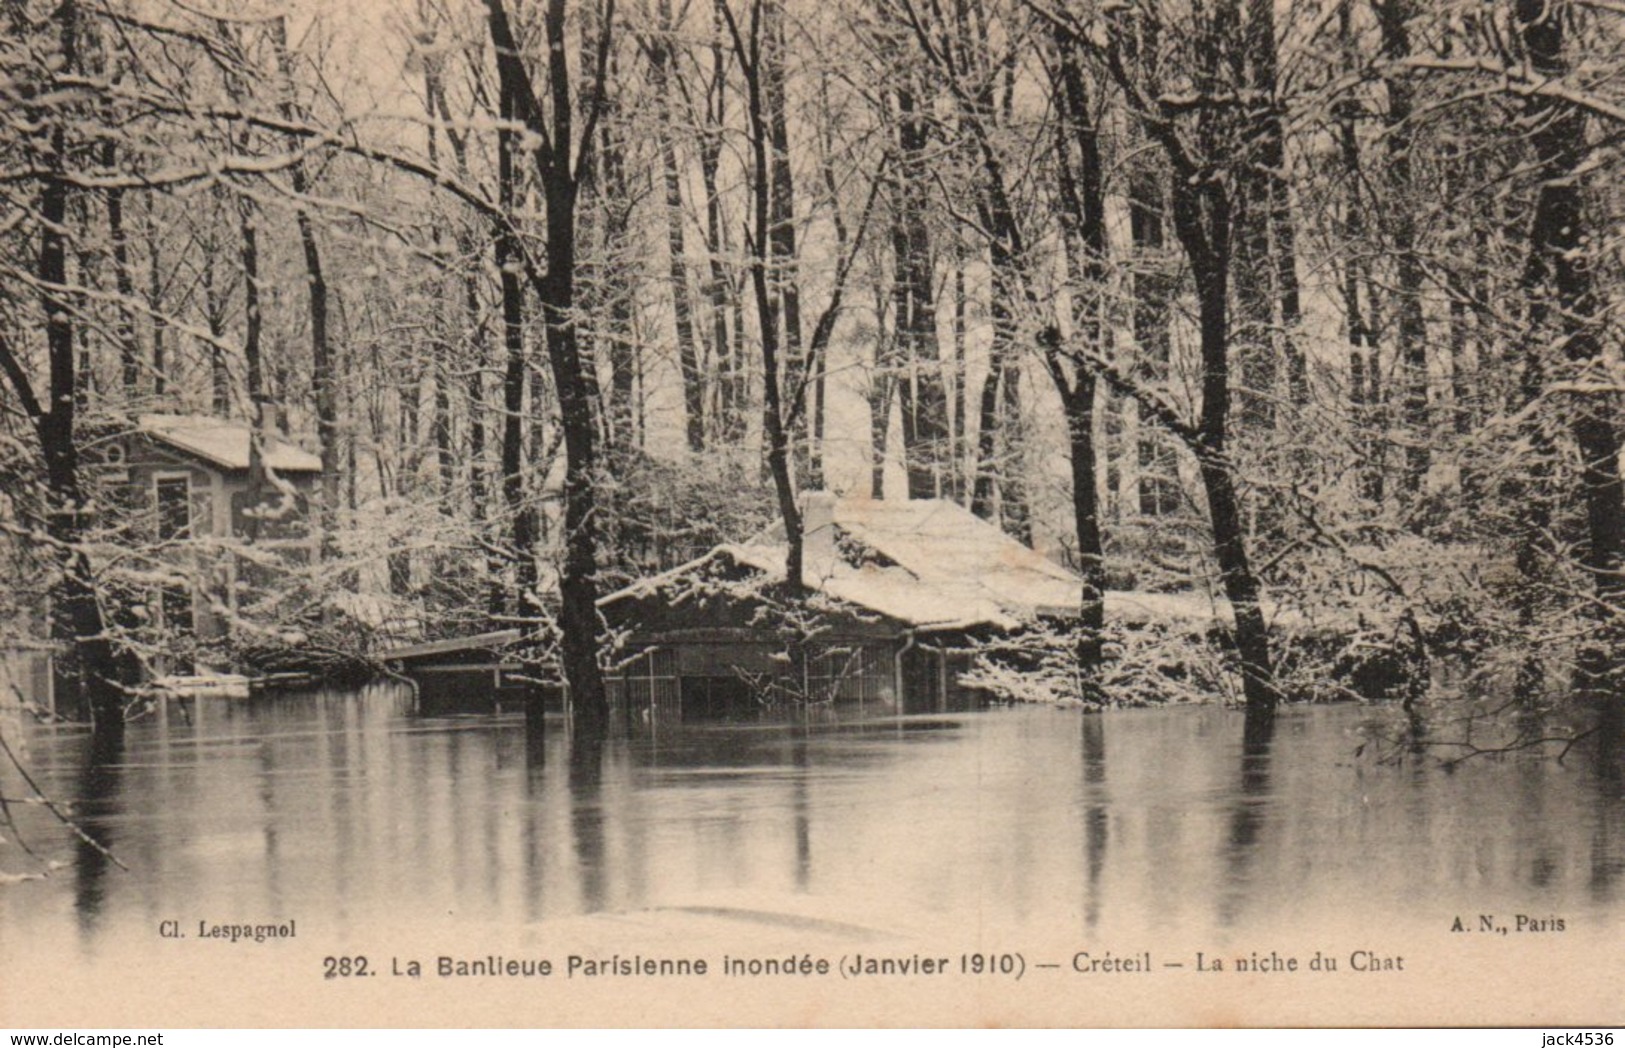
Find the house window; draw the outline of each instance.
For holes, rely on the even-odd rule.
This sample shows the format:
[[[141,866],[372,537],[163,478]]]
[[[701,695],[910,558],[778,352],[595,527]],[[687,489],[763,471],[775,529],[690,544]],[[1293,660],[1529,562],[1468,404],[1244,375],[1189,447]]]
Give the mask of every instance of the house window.
[[[160,542],[186,541],[192,537],[192,515],[190,479],[187,474],[168,476],[159,475],[154,479],[157,514],[157,537]],[[191,633],[195,625],[192,596],[188,586],[165,586],[159,596],[163,624],[172,630]]]
[[[191,537],[191,514],[190,481],[188,475],[174,476],[160,476],[155,479],[158,539],[162,541],[184,540]]]

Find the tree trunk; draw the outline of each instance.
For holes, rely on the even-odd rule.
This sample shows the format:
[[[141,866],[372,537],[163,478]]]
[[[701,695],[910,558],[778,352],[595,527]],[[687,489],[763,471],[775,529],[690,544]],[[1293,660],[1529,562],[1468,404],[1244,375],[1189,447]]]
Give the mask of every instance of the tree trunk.
[[[1194,430],[1175,421],[1176,431],[1196,455],[1207,500],[1221,581],[1234,615],[1236,644],[1250,719],[1271,717],[1278,700],[1258,584],[1246,551],[1244,523],[1228,446],[1230,411],[1230,340],[1228,302],[1233,216],[1230,194],[1222,180],[1200,177],[1197,172],[1227,149],[1225,117],[1214,109],[1199,111],[1191,139],[1183,138],[1171,125],[1142,117],[1144,131],[1161,144],[1170,164],[1170,190],[1174,227],[1193,274],[1198,305],[1201,363],[1201,409]],[[1216,90],[1228,37],[1216,18],[1203,28],[1193,48],[1198,90]],[[1119,41],[1110,55],[1112,72],[1124,90],[1139,95],[1144,87],[1128,76]],[[1160,28],[1153,18],[1144,24],[1154,32]]]
[[[712,67],[707,89],[706,110],[698,145],[702,181],[706,198],[706,245],[708,256],[707,294],[715,375],[714,438],[730,447],[742,443],[747,431],[745,416],[747,381],[744,367],[742,297],[728,267],[732,249],[724,218],[719,178],[723,141],[726,131],[727,70],[724,55],[724,22],[721,6],[713,6]]]
[[[117,741],[123,734],[123,704],[112,647],[99,606],[94,571],[82,543],[90,509],[80,485],[75,426],[78,388],[75,327],[67,290],[67,226],[69,191],[65,173],[68,142],[63,123],[51,128],[40,200],[40,243],[37,267],[49,365],[49,409],[41,411],[35,402],[33,416],[46,468],[47,496],[47,526],[60,572],[53,587],[49,609],[52,640],[68,647],[59,658],[54,677],[63,694],[79,701],[70,703],[88,711],[97,739]],[[77,67],[78,6],[69,0],[54,11],[64,69]]]
[[[1139,170],[1130,175],[1130,230],[1134,253],[1134,267],[1131,324],[1138,355],[1133,371],[1154,388],[1167,384],[1171,362],[1170,302],[1176,280],[1168,272],[1163,199],[1150,170]],[[1143,407],[1136,400],[1137,430],[1134,467],[1135,501],[1142,517],[1168,516],[1178,511],[1180,500],[1174,456]]]
[[[880,355],[876,362],[868,393],[868,401],[870,420],[870,497],[878,500],[885,498],[885,478],[890,415],[895,379],[892,373],[891,351],[883,348],[891,341],[883,331],[877,333],[877,351]]]
[[[1340,230],[1344,248],[1340,286],[1348,347],[1349,373],[1349,412],[1360,454],[1357,477],[1360,496],[1379,505],[1385,496],[1385,438],[1381,425],[1380,380],[1380,355],[1375,333],[1374,298],[1367,294],[1363,308],[1360,293],[1373,287],[1365,212],[1366,202],[1360,188],[1364,181],[1356,124],[1359,102],[1345,98],[1334,105],[1333,114],[1337,131],[1344,189]],[[1352,46],[1351,0],[1343,0],[1338,9],[1339,42],[1346,51]]]
[[[1247,157],[1240,165],[1236,182],[1236,211],[1234,227],[1235,315],[1232,338],[1236,353],[1240,383],[1237,395],[1237,420],[1246,434],[1264,433],[1275,427],[1277,365],[1273,340],[1274,319],[1269,237],[1269,178],[1258,168],[1262,158]]]
[[[999,407],[999,384],[1005,365],[1004,357],[1008,346],[1008,334],[1001,333],[1001,325],[1007,333],[1010,320],[1002,315],[1005,311],[996,305],[992,311],[994,331],[988,369],[983,379],[978,402],[978,425],[970,512],[983,519],[992,520],[996,509],[994,500],[999,473],[997,446],[1000,416]]]
[[[135,295],[124,214],[124,189],[117,187],[105,190],[105,198],[116,289],[119,299],[116,308],[115,337],[118,345],[122,389],[127,407],[133,407],[139,399],[140,369],[140,356],[131,304]],[[101,146],[101,163],[111,176],[116,176],[117,147],[110,138]]]
[[[312,221],[305,200],[310,189],[308,173],[301,158],[291,164],[290,180],[295,198],[295,217],[304,264],[312,355],[311,381],[322,470],[320,510],[318,520],[321,537],[319,555],[332,556],[341,497],[341,461],[338,440],[336,376],[328,334],[328,288]],[[297,107],[294,96],[293,59],[287,45],[285,18],[278,17],[271,25],[282,83],[281,109],[285,120],[294,121]],[[291,148],[299,149],[299,142],[290,142]]]
[[[660,0],[658,25],[649,49],[650,85],[657,107],[657,147],[660,155],[666,217],[669,280],[673,297],[673,311],[680,372],[683,384],[685,415],[685,433],[689,449],[695,452],[704,451],[706,431],[705,404],[705,379],[700,366],[699,341],[695,330],[686,259],[685,226],[680,174],[673,137],[672,109],[669,98],[671,65],[670,35],[673,30],[670,0]]]
[[[200,281],[203,291],[205,321],[210,336],[205,348],[209,365],[212,412],[219,418],[231,417],[232,392],[229,371],[226,364],[224,347],[226,312],[225,291],[219,286],[215,264],[217,244],[204,244]]]
[[[954,272],[952,385],[953,389],[951,413],[952,448],[949,461],[952,493],[955,500],[963,504],[967,493],[965,479],[968,460],[968,442],[966,436],[966,365],[965,340],[967,329],[967,308],[963,246],[956,246]]]
[[[1301,289],[1296,270],[1296,234],[1292,215],[1278,87],[1278,67],[1273,0],[1250,0],[1248,11],[1248,55],[1251,74],[1249,82],[1259,98],[1257,160],[1267,190],[1262,204],[1267,207],[1268,236],[1273,248],[1273,275],[1281,328],[1277,337],[1287,369],[1287,389],[1290,402],[1300,408],[1308,404],[1307,364],[1299,340],[1302,318]]]
[[[1591,266],[1581,173],[1588,154],[1584,113],[1577,106],[1548,96],[1534,96],[1528,104],[1532,140],[1542,179],[1530,231],[1530,254],[1522,282],[1528,301],[1529,340],[1524,351],[1531,360],[1547,352],[1547,346],[1557,343],[1580,391],[1572,394],[1570,428],[1580,455],[1580,495],[1585,507],[1587,541],[1581,561],[1592,579],[1596,600],[1588,604],[1592,616],[1601,624],[1596,643],[1581,655],[1581,690],[1600,691],[1603,677],[1619,668],[1621,640],[1617,618],[1625,588],[1625,489],[1620,478],[1619,400],[1604,372],[1606,365],[1600,330],[1605,309],[1596,292]],[[1517,0],[1515,14],[1532,67],[1545,81],[1560,82],[1568,70],[1563,54],[1563,5],[1544,0]]]
[[[894,320],[902,369],[897,378],[909,499],[935,498],[949,490],[950,448],[947,396],[943,386],[936,323],[935,277],[928,213],[927,130],[912,87],[902,83],[895,91],[898,155],[893,206]]]
[[[788,133],[785,63],[787,59],[784,0],[762,0],[760,7],[762,45],[756,59],[769,140],[770,223],[766,233],[771,255],[770,276],[782,319],[777,324],[783,374],[782,398],[796,397],[809,377],[801,322],[794,189]],[[783,422],[797,474],[805,476],[810,465],[805,412],[797,412]]]
[[[773,206],[773,181],[778,173],[774,156],[775,131],[769,106],[771,65],[763,60],[762,36],[765,27],[771,36],[772,16],[765,12],[763,0],[753,0],[748,42],[724,1],[717,5],[728,25],[745,80],[750,164],[746,173],[752,204],[750,273],[756,303],[763,370],[763,418],[767,463],[786,537],[786,586],[792,601],[802,599],[806,594],[802,517],[797,500],[784,393],[788,377],[779,330],[781,284],[773,276],[774,263],[784,257],[785,244],[773,241],[783,224]]]
[[[500,564],[488,539],[488,521],[491,515],[487,473],[487,407],[484,371],[487,361],[485,326],[482,322],[478,272],[471,264],[463,278],[467,355],[464,395],[468,432],[468,475],[470,510],[476,533],[485,545],[487,585],[485,605],[489,615],[500,614],[504,599],[500,584]],[[474,238],[469,234],[463,243],[462,257],[472,260],[475,256]]]
[[[508,521],[510,551],[515,573],[514,611],[522,634],[529,636],[544,615],[537,592],[536,541],[533,518],[525,496],[524,459],[524,419],[527,358],[524,337],[524,308],[518,242],[513,226],[519,194],[519,177],[514,164],[514,132],[501,130],[498,135],[498,205],[504,216],[494,230],[494,259],[499,276],[504,354],[503,409],[501,448],[501,489]],[[507,82],[500,87],[499,112],[504,122],[514,120],[516,104]]]
[[[1236,643],[1243,679],[1243,690],[1249,713],[1263,714],[1274,709],[1278,700],[1258,585],[1246,551],[1244,522],[1231,463],[1227,457],[1228,393],[1227,269],[1223,257],[1216,252],[1196,271],[1203,367],[1199,465],[1207,500],[1221,580],[1234,617]],[[1222,233],[1215,230],[1208,243],[1223,244]],[[1210,210],[1222,213],[1223,205],[1210,205]],[[1189,192],[1182,186],[1175,193]]]
[[[489,24],[504,95],[543,145],[535,153],[547,224],[546,273],[538,275],[530,265],[525,267],[539,299],[548,358],[558,398],[566,460],[563,555],[559,581],[561,652],[564,674],[569,687],[572,724],[579,737],[598,740],[608,732],[609,710],[598,658],[596,477],[597,456],[593,412],[598,386],[580,351],[576,321],[576,223],[582,176],[590,160],[604,86],[601,77],[587,84],[596,107],[587,114],[579,148],[575,137],[570,74],[567,63],[565,0],[548,0],[542,15],[548,57],[546,67],[550,106],[545,117],[522,61],[502,0],[487,0]],[[608,49],[611,20],[600,19],[601,47]],[[511,236],[511,211],[502,231]]]
[[[1025,414],[1022,405],[1022,367],[1012,348],[1001,373],[998,471],[1000,522],[1006,532],[1027,546],[1033,545],[1031,510],[1026,493],[1027,469]]]
[[[153,215],[154,199],[148,196],[145,227],[148,259],[148,276],[147,303],[151,322],[151,351],[150,366],[152,371],[154,397],[161,403],[167,392],[166,323],[163,314],[163,286],[160,265],[161,257],[157,226]]]
[[[1071,286],[1073,334],[1103,356],[1106,348],[1105,296],[1108,277],[1104,170],[1079,43],[1071,32],[1057,26],[1054,36],[1059,57],[1057,169]],[[1074,364],[1070,378],[1050,337],[1046,359],[1065,412],[1071,458],[1072,503],[1080,576],[1079,630],[1075,653],[1084,700],[1099,702],[1101,697],[1098,679],[1103,661],[1104,599],[1106,579],[1098,497],[1098,466],[1094,430],[1097,379],[1092,370]],[[1070,152],[1076,142],[1076,166]]]
[[[244,340],[245,374],[250,415],[249,484],[249,504],[255,504],[264,487],[263,443],[269,399],[266,389],[261,347],[263,325],[260,295],[258,228],[259,214],[253,201],[242,199],[239,203],[240,257],[244,278]],[[256,537],[256,516],[248,522],[250,540]]]
[[[1413,172],[1413,130],[1410,123],[1414,109],[1414,88],[1404,75],[1385,78],[1389,104],[1385,119],[1390,197],[1386,207],[1392,222],[1392,247],[1395,258],[1396,344],[1400,375],[1405,447],[1405,467],[1401,475],[1402,491],[1413,497],[1420,493],[1431,458],[1431,434],[1428,427],[1428,379],[1427,336],[1421,296],[1425,275],[1417,246],[1415,186]],[[1379,21],[1384,59],[1398,62],[1410,56],[1409,24],[1415,12],[1411,0],[1373,0]]]
[[[306,274],[312,353],[312,390],[315,401],[318,439],[322,469],[322,506],[320,524],[323,550],[331,553],[337,526],[337,513],[340,503],[340,481],[341,473],[338,435],[336,382],[327,326],[328,312],[327,287],[315,234],[308,213],[301,208],[296,217]],[[304,193],[300,168],[296,165],[293,179],[296,193]]]

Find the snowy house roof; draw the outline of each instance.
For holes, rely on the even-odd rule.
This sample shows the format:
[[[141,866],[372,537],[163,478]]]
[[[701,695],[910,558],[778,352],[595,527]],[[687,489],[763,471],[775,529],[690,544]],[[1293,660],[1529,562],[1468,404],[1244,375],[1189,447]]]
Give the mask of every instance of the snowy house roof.
[[[885,501],[811,493],[806,497],[804,553],[805,575],[811,587],[832,598],[920,628],[945,629],[992,625],[1008,628],[1037,614],[1075,614],[1080,596],[1082,580],[954,503],[940,500]],[[783,528],[774,528],[747,544],[724,544],[698,560],[604,597],[605,604],[627,597],[648,596],[704,564],[724,559],[780,579],[786,574]]]
[[[148,414],[137,419],[137,429],[150,438],[188,453],[225,469],[248,470],[250,454],[250,427],[243,422],[207,416]],[[322,471],[320,458],[290,443],[274,438],[266,438],[263,443],[263,461],[270,470],[287,473],[313,473]]]

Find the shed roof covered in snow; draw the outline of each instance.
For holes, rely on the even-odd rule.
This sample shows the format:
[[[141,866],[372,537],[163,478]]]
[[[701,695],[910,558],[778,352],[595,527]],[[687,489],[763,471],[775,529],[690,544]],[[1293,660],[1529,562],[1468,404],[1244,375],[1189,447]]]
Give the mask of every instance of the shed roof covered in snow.
[[[244,422],[208,416],[150,414],[140,416],[136,422],[139,432],[151,439],[192,455],[220,468],[231,470],[248,470],[250,457],[250,426]],[[273,471],[288,473],[314,473],[322,471],[320,458],[288,442],[275,438],[268,438],[263,441],[262,449],[264,464]]]
[[[1082,598],[1082,579],[954,503],[942,500],[879,500],[814,492],[804,496],[804,571],[809,585],[826,596],[922,630],[951,630],[989,626],[1009,629],[1036,616],[1075,617]],[[748,543],[722,545],[696,560],[603,597],[601,605],[683,589],[682,580],[700,574],[704,566],[724,561],[781,580],[787,571],[782,525],[776,525]],[[1224,603],[1196,593],[1164,594],[1107,592],[1104,597],[1107,618],[1127,622],[1163,621],[1211,624]]]
[[[944,629],[991,625],[1007,627],[1038,614],[1074,615],[1081,594],[1081,579],[953,503],[941,500],[883,501],[814,492],[805,497],[804,544],[805,575],[809,584],[824,595],[919,628]],[[724,544],[698,560],[603,598],[606,604],[628,597],[647,596],[707,563],[726,560],[773,577],[784,578],[786,557],[782,527],[775,527],[747,544]]]

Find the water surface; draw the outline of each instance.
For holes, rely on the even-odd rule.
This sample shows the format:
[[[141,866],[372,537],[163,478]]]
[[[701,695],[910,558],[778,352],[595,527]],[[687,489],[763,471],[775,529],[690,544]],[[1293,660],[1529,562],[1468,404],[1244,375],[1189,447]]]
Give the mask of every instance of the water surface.
[[[43,789],[74,804],[80,822],[128,871],[34,807],[20,811],[26,842],[56,868],[46,878],[0,884],[6,939],[55,944],[83,966],[129,964],[166,919],[195,934],[199,922],[298,920],[300,942],[321,952],[357,942],[374,952],[475,928],[496,950],[546,942],[546,928],[595,919],[657,929],[662,913],[770,932],[895,937],[974,949],[1035,940],[1164,951],[1241,950],[1272,943],[1349,952],[1363,935],[1443,940],[1455,916],[1561,917],[1572,937],[1618,941],[1625,926],[1625,790],[1583,759],[1470,762],[1451,772],[1424,760],[1385,765],[1358,751],[1373,710],[1350,706],[1286,710],[1269,745],[1244,749],[1240,714],[1216,709],[1126,711],[1097,715],[1037,707],[911,718],[826,718],[818,722],[686,726],[573,754],[563,721],[554,721],[538,747],[515,718],[415,718],[406,692],[380,689],[196,704],[136,722],[112,764],[91,764],[88,738],[76,729],[26,728],[26,759]],[[7,875],[40,869],[10,843],[0,848]],[[7,774],[6,795],[27,792]]]

